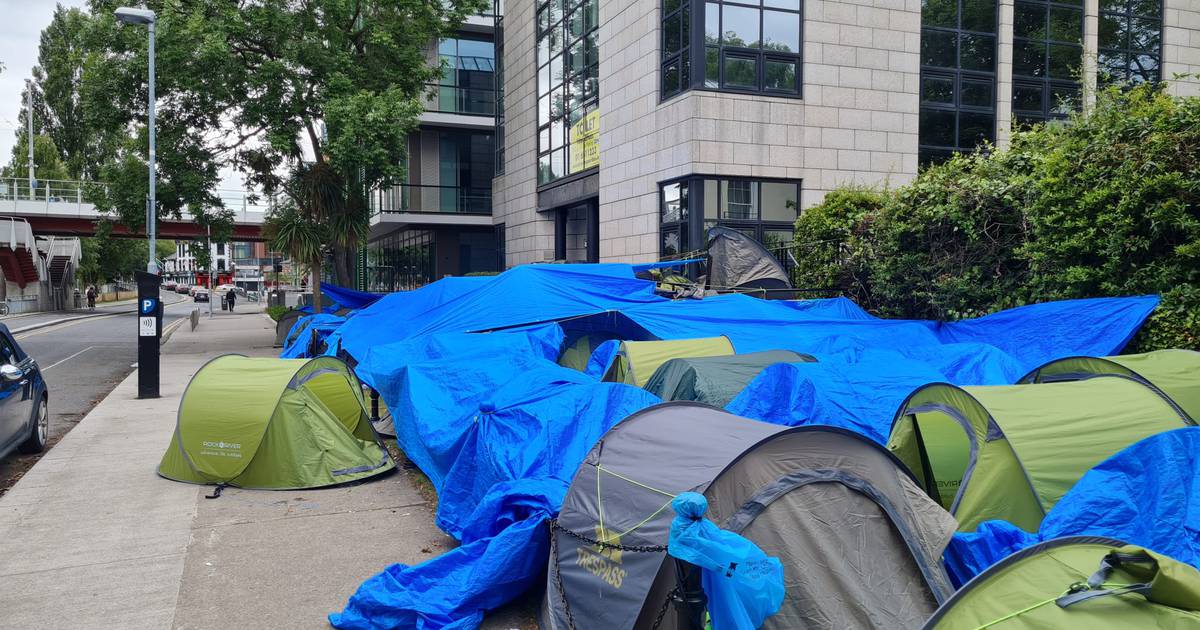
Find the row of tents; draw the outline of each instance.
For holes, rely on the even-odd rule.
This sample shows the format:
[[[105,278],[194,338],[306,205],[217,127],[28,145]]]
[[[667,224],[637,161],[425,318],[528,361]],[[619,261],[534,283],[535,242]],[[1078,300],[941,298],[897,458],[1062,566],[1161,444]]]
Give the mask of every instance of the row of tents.
[[[555,266],[514,269],[496,278],[449,278],[412,293],[389,295],[349,313],[324,336],[326,356],[305,361],[221,358],[198,372],[181,406],[178,428],[159,473],[178,480],[249,487],[314,487],[374,477],[394,467],[372,425],[363,383],[379,394],[391,412],[399,447],[430,477],[439,494],[438,524],[464,546],[416,567],[393,566],[367,581],[331,623],[341,628],[476,626],[485,612],[544,578],[546,593],[539,620],[545,628],[695,628],[701,579],[667,549],[673,497],[691,490],[705,495],[710,520],[783,562],[786,598],[764,628],[987,627],[999,620],[1029,619],[1025,627],[1064,627],[1098,618],[1112,623],[1156,618],[1184,625],[1196,619],[1198,578],[1192,568],[1163,556],[1162,536],[1062,524],[1113,492],[1080,494],[1075,485],[1145,443],[1191,430],[1200,394],[1200,355],[1183,350],[1115,357],[1156,303],[1151,297],[1041,304],[955,324],[877,320],[844,300],[762,301],[738,295],[665,301],[627,266]],[[246,382],[253,369],[273,374],[244,393],[272,401],[231,409],[222,418],[189,403],[192,393]],[[1103,597],[1113,584],[1135,585],[1149,585]],[[278,469],[275,482],[264,482],[260,470]],[[1073,589],[1078,595],[1063,606],[1053,603]],[[1145,511],[1162,496],[1147,489]],[[1176,501],[1167,517],[1186,520]]]

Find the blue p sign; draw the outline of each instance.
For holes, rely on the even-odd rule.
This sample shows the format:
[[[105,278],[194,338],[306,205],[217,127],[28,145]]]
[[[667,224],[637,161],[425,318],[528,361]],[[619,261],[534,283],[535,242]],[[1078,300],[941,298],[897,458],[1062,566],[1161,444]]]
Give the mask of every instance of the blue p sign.
[[[151,315],[155,314],[156,306],[156,299],[152,298],[143,298],[140,302],[140,313],[143,315]]]

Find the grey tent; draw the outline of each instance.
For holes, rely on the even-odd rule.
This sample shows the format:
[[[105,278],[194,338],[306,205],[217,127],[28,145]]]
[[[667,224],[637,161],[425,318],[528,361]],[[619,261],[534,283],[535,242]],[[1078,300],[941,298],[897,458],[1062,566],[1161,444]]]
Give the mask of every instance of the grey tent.
[[[812,356],[786,350],[770,350],[766,351],[725,356],[678,358],[669,360],[661,365],[650,378],[644,388],[664,400],[688,400],[723,407],[736,397],[762,370],[771,365],[781,363],[816,362]]]
[[[673,513],[669,503],[676,494],[688,490],[704,493],[709,503],[708,517],[722,527],[742,534],[785,565],[786,597],[781,610],[762,626],[769,629],[918,628],[953,591],[939,559],[956,526],[954,519],[923,493],[910,474],[884,448],[855,433],[826,426],[787,427],[745,419],[696,402],[664,402],[632,415],[609,430],[579,466],[551,532],[551,554],[540,624],[550,630],[653,628],[661,610],[666,614],[658,628],[681,630],[689,627],[687,610],[673,604],[669,595],[678,585],[677,562],[664,553]]]
[[[767,289],[765,297],[782,298],[792,297],[788,291],[778,291],[791,288],[789,276],[777,259],[757,240],[732,228],[719,226],[708,229],[707,255],[708,261],[707,288],[719,291],[757,289]]]
[[[277,320],[275,330],[276,334],[274,347],[283,347],[287,339],[288,333],[298,319],[307,313],[293,309],[287,311]]]

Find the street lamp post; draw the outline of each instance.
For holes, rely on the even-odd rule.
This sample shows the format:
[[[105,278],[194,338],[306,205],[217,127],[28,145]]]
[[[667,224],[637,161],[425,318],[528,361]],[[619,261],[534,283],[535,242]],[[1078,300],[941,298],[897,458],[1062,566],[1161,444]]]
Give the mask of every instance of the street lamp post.
[[[147,273],[158,274],[158,266],[155,259],[156,241],[156,183],[155,86],[155,38],[156,16],[152,10],[123,7],[115,11],[116,18],[121,22],[127,24],[145,24],[148,28],[149,41],[148,58],[148,123],[149,145],[149,206],[147,231],[149,243],[149,254],[147,266]]]

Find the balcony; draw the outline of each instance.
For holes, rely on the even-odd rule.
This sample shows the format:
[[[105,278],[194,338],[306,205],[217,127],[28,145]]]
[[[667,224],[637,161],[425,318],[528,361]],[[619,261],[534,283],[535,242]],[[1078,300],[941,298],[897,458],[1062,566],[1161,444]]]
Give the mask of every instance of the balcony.
[[[492,201],[490,189],[453,186],[421,185],[403,184],[394,187],[377,189],[371,194],[370,207],[373,214],[404,213],[478,215],[491,215],[491,205]]]

